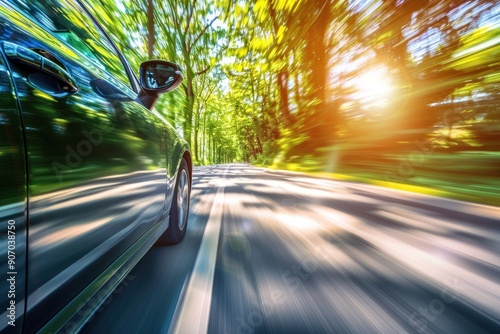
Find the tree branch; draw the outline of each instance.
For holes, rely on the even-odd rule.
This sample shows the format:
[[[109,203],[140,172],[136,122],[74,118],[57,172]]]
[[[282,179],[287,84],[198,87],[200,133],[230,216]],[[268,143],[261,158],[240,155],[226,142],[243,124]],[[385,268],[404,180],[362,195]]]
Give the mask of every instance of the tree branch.
[[[190,47],[189,52],[191,52],[191,51],[194,47],[201,37],[212,24],[218,19],[219,15],[217,15],[217,16],[213,18],[211,22],[205,26],[201,32],[199,33],[191,44]]]
[[[186,25],[184,32],[184,35],[187,35],[189,30],[189,25],[190,27],[191,20],[193,16],[194,8],[196,5],[196,0],[190,5],[192,6],[188,6],[188,13]]]
[[[206,73],[211,68],[209,64],[206,68],[201,71],[200,71],[196,73],[195,72],[195,76],[196,76]]]

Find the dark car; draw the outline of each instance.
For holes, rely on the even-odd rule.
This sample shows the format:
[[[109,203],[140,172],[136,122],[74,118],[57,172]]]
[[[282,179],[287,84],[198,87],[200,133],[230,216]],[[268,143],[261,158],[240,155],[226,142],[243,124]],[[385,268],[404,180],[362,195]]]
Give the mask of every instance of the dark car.
[[[55,1],[51,0],[0,0],[0,167],[1,174],[0,213],[1,293],[0,332],[74,332],[79,330],[120,283],[135,264],[158,239],[165,244],[179,243],[185,235],[189,208],[192,173],[192,163],[187,144],[158,111],[153,107],[160,94],[176,88],[182,80],[180,69],[175,63],[157,60],[142,63],[137,79],[130,66],[83,2],[78,0]]]

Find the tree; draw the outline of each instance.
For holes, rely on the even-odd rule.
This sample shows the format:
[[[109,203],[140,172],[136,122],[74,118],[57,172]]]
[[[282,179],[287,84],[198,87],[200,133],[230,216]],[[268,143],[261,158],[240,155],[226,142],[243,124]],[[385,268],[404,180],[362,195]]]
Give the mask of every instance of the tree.
[[[196,97],[194,87],[194,81],[196,77],[207,73],[211,68],[220,51],[220,47],[217,43],[223,32],[222,28],[213,26],[218,17],[214,12],[214,5],[208,2],[190,1],[186,0],[182,1],[167,0],[157,3],[155,19],[161,33],[157,40],[157,47],[161,48],[160,55],[165,55],[168,59],[179,62],[183,67],[184,80],[183,85],[185,96],[184,113],[182,123],[184,138],[193,145],[192,133],[193,121],[193,115]],[[168,17],[168,22],[164,19]]]
[[[426,0],[420,1],[407,1],[385,0],[373,16],[373,20],[365,24],[365,29],[372,32],[367,38],[368,45],[375,51],[377,61],[389,67],[395,75],[399,77],[401,98],[398,107],[394,111],[395,123],[400,129],[412,130],[406,132],[408,139],[428,133],[445,111],[436,103],[442,101],[464,85],[467,80],[474,80],[479,73],[467,73],[459,69],[446,66],[461,44],[461,36],[477,27],[480,18],[491,9],[495,2],[474,0],[466,1],[459,0],[437,1]]]

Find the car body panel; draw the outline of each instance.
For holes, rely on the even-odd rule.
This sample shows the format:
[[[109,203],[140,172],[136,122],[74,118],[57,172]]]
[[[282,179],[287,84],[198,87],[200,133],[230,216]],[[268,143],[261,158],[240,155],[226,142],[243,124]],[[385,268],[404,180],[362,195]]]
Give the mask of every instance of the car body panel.
[[[89,288],[98,292],[103,273],[109,276],[118,264],[138,255],[130,249],[147,249],[152,245],[151,238],[141,242],[141,237],[160,233],[165,229],[172,200],[177,168],[188,146],[158,112],[143,107],[133,84],[127,83],[127,71],[118,57],[107,57],[115,52],[106,37],[100,37],[105,41],[81,38],[85,30],[95,29],[97,34],[102,33],[87,16],[77,1],[45,1],[28,1],[21,5],[0,2],[0,43],[4,51],[13,45],[21,50],[35,51],[68,73],[78,88],[77,92],[69,93],[61,89],[61,83],[49,75],[35,70],[11,57],[8,62],[24,125],[28,169],[23,173],[28,182],[28,224],[25,332],[33,332],[41,329],[50,319],[63,312]],[[15,221],[22,229],[23,219]],[[18,139],[18,149],[24,147]],[[131,266],[121,265],[122,270]]]
[[[166,217],[146,233],[138,240],[91,283],[85,287],[82,291],[42,328],[37,332],[42,334],[59,333],[76,333],[87,321],[91,321],[93,315],[101,309],[106,304],[109,297],[139,260],[158,239],[168,226],[168,217]],[[125,287],[127,282],[122,283]]]
[[[2,279],[0,301],[2,308],[0,312],[0,330],[9,326],[9,322],[15,321],[18,329],[22,328],[24,314],[25,294],[26,231],[27,221],[26,222],[28,203],[26,181],[26,164],[22,123],[7,62],[0,52],[0,171],[2,178],[0,197],[0,256],[2,260],[0,264],[1,272],[10,279],[14,278],[13,284]],[[11,313],[11,301],[14,302],[14,309]],[[13,262],[9,262],[10,258]]]

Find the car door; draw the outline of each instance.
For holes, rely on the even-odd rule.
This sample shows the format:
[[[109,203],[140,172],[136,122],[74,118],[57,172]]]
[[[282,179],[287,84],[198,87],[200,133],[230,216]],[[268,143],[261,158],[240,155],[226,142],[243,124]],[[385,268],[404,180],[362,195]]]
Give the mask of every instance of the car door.
[[[137,95],[124,67],[112,46],[76,1],[29,0],[25,1],[12,1],[3,7],[1,14],[5,23],[2,27],[2,48],[8,60],[22,113],[27,150],[29,211],[27,257],[27,297],[25,331],[36,331],[93,281],[140,237],[162,218],[165,199],[169,185],[166,175],[166,128],[156,115],[137,102]]]
[[[0,316],[0,332],[14,332],[22,327],[23,322],[25,298],[25,288],[26,222],[27,200],[25,150],[20,116],[13,87],[6,62],[4,57],[0,53],[0,171],[1,177],[0,208],[0,256],[1,260],[0,267],[3,276],[1,286],[0,303],[1,307]],[[4,38],[1,34],[0,39]]]

